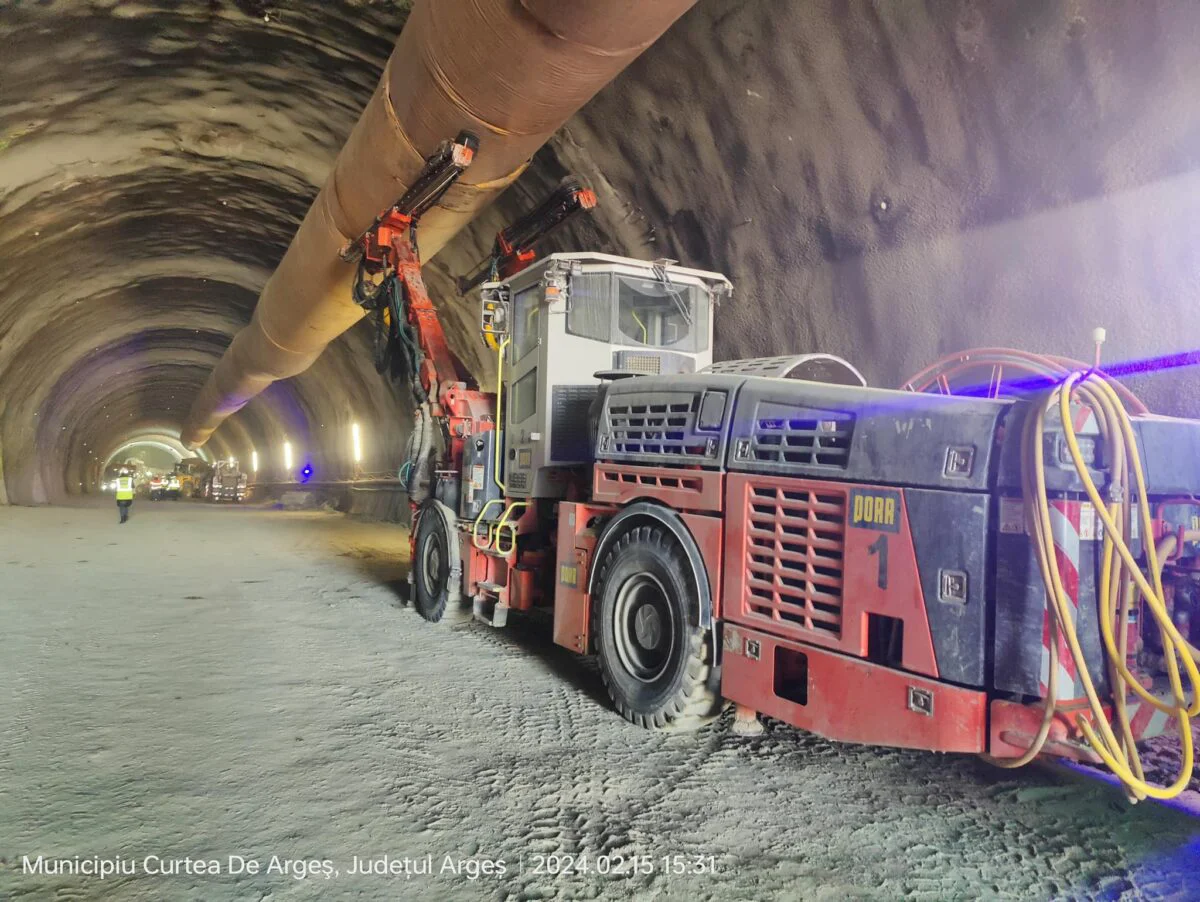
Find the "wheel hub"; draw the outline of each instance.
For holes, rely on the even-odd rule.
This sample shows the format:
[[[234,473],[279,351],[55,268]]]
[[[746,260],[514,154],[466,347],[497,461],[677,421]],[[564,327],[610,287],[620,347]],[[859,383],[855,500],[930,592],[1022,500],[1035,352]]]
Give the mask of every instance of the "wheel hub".
[[[656,649],[662,638],[662,629],[660,616],[656,609],[649,605],[644,605],[637,610],[634,619],[634,631],[637,642],[645,649]]]
[[[440,589],[441,578],[442,552],[440,544],[436,539],[430,539],[425,545],[422,561],[422,575],[425,591],[431,596],[436,595]]]
[[[670,665],[675,645],[675,616],[668,599],[668,593],[657,577],[647,572],[631,576],[619,589],[614,610],[614,634],[617,656],[626,672],[642,683],[652,683],[661,678]]]

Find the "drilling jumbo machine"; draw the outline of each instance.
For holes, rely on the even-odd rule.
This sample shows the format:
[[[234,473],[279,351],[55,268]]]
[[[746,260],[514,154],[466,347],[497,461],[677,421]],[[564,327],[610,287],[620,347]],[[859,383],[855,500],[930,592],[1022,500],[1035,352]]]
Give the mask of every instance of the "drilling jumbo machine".
[[[763,714],[834,740],[981,755],[1002,766],[1017,766],[1042,755],[1105,764],[1120,778],[1131,798],[1174,796],[1186,786],[1192,771],[1191,718],[1200,707],[1194,629],[1200,604],[1200,422],[1127,413],[1128,392],[1095,368],[1082,367],[1003,396],[939,393],[870,389],[852,366],[829,355],[712,362],[714,307],[732,289],[726,277],[661,260],[649,262],[595,253],[555,253],[533,262],[535,241],[596,197],[569,181],[535,211],[498,235],[491,258],[461,287],[480,287],[481,337],[498,356],[495,392],[479,389],[452,353],[420,274],[417,221],[471,163],[479,144],[466,132],[431,156],[413,188],[342,254],[358,264],[354,298],[376,317],[378,368],[410,381],[418,404],[403,475],[413,507],[411,593],[417,612],[432,622],[469,604],[474,616],[498,628],[512,611],[548,610],[555,644],[598,658],[608,692],[621,715],[646,728],[696,727],[734,702],[736,732],[754,733]],[[1155,786],[1143,775],[1135,743],[1175,727],[1180,732],[1184,765],[1172,786]]]

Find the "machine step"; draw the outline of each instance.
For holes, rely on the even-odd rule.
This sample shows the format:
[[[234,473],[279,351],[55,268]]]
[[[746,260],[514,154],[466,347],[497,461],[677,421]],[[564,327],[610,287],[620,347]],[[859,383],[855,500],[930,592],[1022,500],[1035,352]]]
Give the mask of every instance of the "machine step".
[[[473,602],[473,614],[474,618],[494,628],[501,628],[506,625],[509,607],[495,599],[490,599],[483,597],[476,597]],[[480,588],[488,588],[489,584],[481,584]]]

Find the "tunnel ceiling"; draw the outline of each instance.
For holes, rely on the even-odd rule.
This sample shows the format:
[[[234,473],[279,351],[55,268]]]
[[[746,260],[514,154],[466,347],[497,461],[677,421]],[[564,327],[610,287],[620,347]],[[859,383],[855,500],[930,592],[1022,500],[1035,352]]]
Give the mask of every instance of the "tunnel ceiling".
[[[1075,0],[778,3],[700,0],[694,10],[566,126],[516,185],[433,263],[428,281],[447,298],[450,278],[473,267],[497,230],[568,169],[593,182],[602,208],[559,239],[558,246],[673,259],[729,274],[737,291],[718,314],[718,355],[727,357],[824,350],[851,358],[875,384],[892,384],[946,351],[990,343],[1087,358],[1092,327],[1108,327],[1108,358],[1133,358],[1200,347],[1197,317],[1200,125],[1192,84],[1200,65],[1200,9],[1185,1],[1130,4]],[[369,96],[406,14],[404,2],[95,2],[3,3],[0,16],[0,501],[41,502],[95,483],[101,461],[134,435],[176,436],[187,406],[253,305]],[[361,326],[334,344],[309,372],[269,390],[217,430],[211,452],[246,457],[253,449],[276,470],[284,440],[332,476],[346,473],[349,423],[368,421],[368,470],[394,467],[405,422],[400,394],[371,369],[368,332]],[[1200,415],[1200,386],[1190,370],[1139,379],[1138,388],[1158,411]],[[475,342],[472,306],[447,304],[454,348],[481,374],[490,366]]]

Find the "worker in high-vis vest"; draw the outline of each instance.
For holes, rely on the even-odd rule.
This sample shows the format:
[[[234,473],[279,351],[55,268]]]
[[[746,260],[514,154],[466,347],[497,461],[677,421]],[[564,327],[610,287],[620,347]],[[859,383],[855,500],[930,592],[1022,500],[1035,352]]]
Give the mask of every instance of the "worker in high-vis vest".
[[[120,518],[119,522],[123,524],[127,521],[134,496],[134,480],[128,469],[122,468],[117,479],[116,500],[119,510]]]

